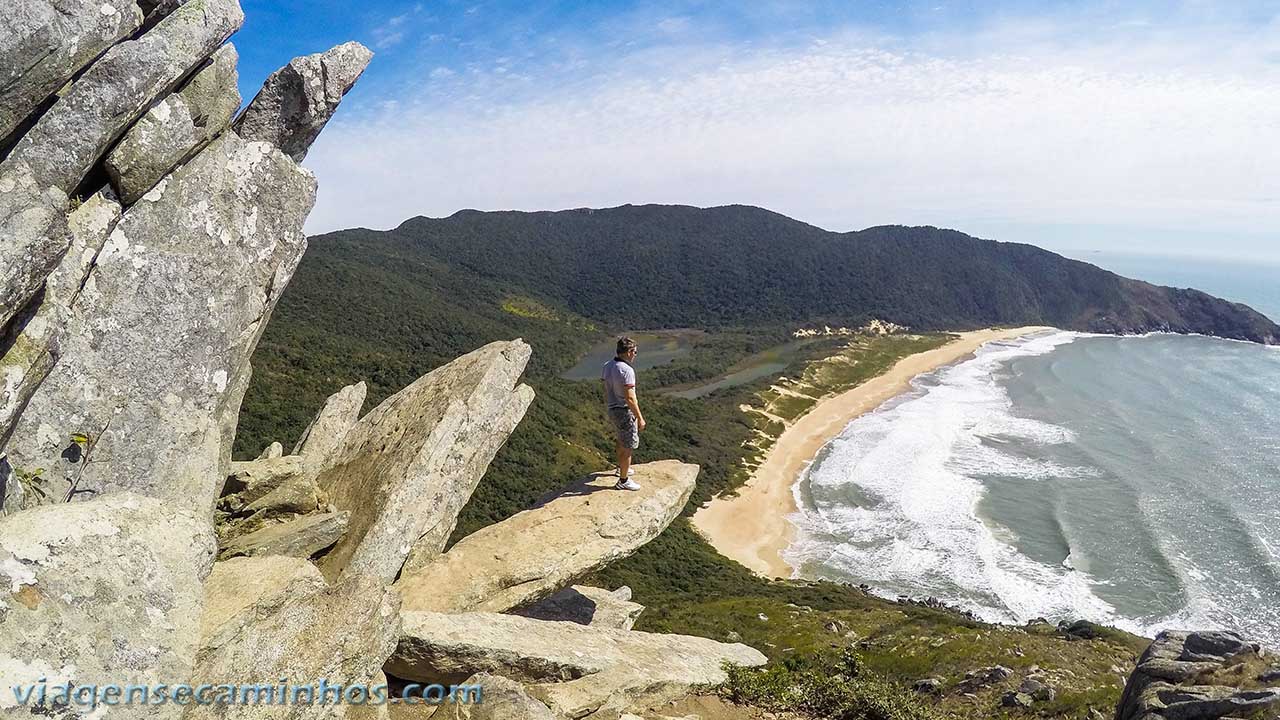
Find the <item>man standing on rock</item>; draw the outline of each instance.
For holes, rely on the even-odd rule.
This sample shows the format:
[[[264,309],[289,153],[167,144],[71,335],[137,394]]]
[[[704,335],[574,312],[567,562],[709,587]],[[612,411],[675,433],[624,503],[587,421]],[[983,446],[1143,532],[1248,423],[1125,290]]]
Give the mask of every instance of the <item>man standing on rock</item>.
[[[632,365],[637,353],[636,343],[630,337],[622,337],[617,341],[615,357],[604,365],[602,373],[608,414],[615,433],[616,442],[619,480],[615,487],[624,490],[639,490],[641,486],[629,477],[632,454],[639,444],[639,433],[645,429],[646,423],[640,410],[636,393],[636,374]]]

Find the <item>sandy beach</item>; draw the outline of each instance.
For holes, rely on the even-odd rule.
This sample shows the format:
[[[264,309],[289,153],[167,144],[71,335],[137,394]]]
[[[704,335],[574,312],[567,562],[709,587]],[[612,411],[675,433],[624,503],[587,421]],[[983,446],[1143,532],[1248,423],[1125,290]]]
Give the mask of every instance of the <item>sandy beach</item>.
[[[799,475],[825,444],[835,437],[855,418],[878,407],[886,401],[909,389],[913,377],[965,359],[987,342],[1010,339],[1050,328],[1025,327],[1010,329],[992,329],[960,333],[957,339],[941,347],[903,358],[888,371],[848,391],[823,399],[786,429],[768,452],[764,461],[735,497],[714,500],[694,515],[693,524],[718,551],[760,574],[771,577],[790,577],[794,570],[782,559],[782,552],[791,544],[795,528],[787,517],[796,511],[792,488]]]

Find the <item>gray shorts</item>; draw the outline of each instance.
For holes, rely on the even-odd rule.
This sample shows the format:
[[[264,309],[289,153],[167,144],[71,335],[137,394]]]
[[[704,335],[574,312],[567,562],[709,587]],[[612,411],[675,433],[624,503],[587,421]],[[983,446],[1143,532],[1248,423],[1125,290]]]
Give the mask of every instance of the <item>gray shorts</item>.
[[[639,433],[636,418],[630,408],[609,408],[608,412],[610,420],[614,428],[617,441],[621,446],[632,449],[637,449],[639,444]]]

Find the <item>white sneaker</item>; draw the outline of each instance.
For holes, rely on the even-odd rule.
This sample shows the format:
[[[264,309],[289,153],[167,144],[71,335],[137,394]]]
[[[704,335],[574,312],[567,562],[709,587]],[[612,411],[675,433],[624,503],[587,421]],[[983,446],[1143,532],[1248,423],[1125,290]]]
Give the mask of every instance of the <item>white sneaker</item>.
[[[628,478],[624,480],[619,480],[619,482],[615,484],[615,489],[634,491],[641,489],[641,486],[632,479]]]

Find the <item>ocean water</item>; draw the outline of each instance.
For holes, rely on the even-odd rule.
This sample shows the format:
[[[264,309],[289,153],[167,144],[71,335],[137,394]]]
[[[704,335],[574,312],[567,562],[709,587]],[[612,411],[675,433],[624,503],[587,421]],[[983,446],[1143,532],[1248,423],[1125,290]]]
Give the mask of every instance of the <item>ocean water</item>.
[[[1051,332],[1013,342],[988,345],[972,359],[917,378],[913,390],[853,422],[818,455],[796,486],[798,539],[785,555],[801,575],[868,584],[885,595],[935,596],[997,622],[1087,618],[1149,635],[1162,628],[1229,628],[1280,648],[1280,350],[1235,341],[1165,335],[1120,338]]]

